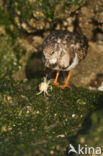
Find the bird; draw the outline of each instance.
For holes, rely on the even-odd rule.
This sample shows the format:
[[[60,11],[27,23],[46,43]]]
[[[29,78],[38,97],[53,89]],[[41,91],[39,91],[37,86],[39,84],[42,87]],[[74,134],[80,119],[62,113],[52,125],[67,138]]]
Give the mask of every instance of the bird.
[[[86,37],[82,34],[75,32],[71,32],[64,30],[66,31],[60,30],[56,30],[47,36],[43,43],[42,48],[42,57],[43,63],[46,68],[49,68],[53,70],[57,71],[55,79],[53,83],[53,85],[59,86],[60,88],[64,88],[66,87],[71,88],[70,84],[69,86],[69,81],[72,74],[72,69],[73,69],[86,57],[88,50],[88,41]],[[60,85],[58,81],[59,75],[61,71],[68,71],[68,75],[63,85]]]

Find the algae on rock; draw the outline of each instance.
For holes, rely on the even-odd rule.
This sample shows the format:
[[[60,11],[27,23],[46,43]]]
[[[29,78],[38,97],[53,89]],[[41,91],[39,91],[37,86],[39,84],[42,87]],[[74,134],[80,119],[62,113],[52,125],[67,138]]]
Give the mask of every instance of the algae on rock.
[[[42,79],[36,79],[30,81],[22,82],[4,81],[0,81],[0,114],[1,112],[0,119],[0,125],[1,129],[0,136],[0,155],[5,155],[7,156],[11,154],[16,156],[23,155],[29,155],[27,156],[36,155],[48,155],[48,156],[53,154],[58,155],[64,156],[66,152],[66,148],[69,147],[69,138],[77,134],[81,128],[87,115],[94,110],[99,107],[102,101],[100,99],[102,95],[101,93],[87,90],[88,89],[78,88],[72,86],[72,90],[66,89],[63,90],[57,87],[53,87],[53,91],[50,92],[51,96],[44,96],[43,94],[37,95],[36,94],[38,91],[38,85]]]

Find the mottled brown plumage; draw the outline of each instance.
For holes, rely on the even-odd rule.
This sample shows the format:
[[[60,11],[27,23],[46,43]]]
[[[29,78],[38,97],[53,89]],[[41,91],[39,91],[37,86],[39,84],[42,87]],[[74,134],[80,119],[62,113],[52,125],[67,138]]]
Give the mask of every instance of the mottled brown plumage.
[[[75,67],[80,61],[84,59],[87,53],[88,45],[86,37],[77,33],[73,32],[63,31],[56,31],[52,33],[45,39],[45,40],[43,44],[43,61],[45,66],[52,69],[52,70],[63,71],[69,71]]]

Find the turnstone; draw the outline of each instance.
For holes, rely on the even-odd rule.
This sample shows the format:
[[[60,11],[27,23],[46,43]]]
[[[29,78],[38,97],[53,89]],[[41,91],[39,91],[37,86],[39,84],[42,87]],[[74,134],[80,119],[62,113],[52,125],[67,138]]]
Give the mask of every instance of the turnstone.
[[[65,88],[66,87],[71,88],[68,84],[70,78],[72,73],[71,70],[76,67],[76,66],[80,61],[84,59],[87,53],[88,47],[88,43],[86,37],[78,33],[74,32],[63,31],[59,30],[61,31],[56,31],[50,34],[45,40],[43,44],[43,51],[42,49],[43,55],[43,62],[45,66],[45,67],[50,68],[57,71],[56,77],[53,83],[55,85],[57,85],[61,87],[61,88]],[[59,85],[58,80],[59,75],[60,71],[69,71],[67,78],[65,81],[64,85]]]

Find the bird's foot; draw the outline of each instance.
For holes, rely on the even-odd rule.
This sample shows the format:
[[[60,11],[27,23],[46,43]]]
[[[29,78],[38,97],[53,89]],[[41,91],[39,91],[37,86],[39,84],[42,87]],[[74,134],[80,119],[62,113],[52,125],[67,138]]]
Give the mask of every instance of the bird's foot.
[[[68,88],[72,89],[71,86],[67,85],[69,84],[66,84],[58,86],[63,89],[67,87]]]
[[[57,82],[52,82],[52,85],[59,86],[59,83]]]

